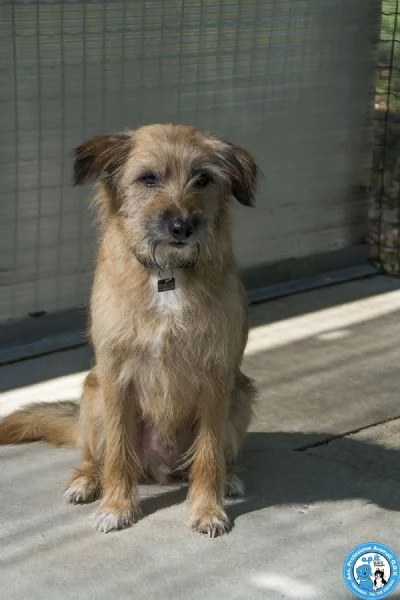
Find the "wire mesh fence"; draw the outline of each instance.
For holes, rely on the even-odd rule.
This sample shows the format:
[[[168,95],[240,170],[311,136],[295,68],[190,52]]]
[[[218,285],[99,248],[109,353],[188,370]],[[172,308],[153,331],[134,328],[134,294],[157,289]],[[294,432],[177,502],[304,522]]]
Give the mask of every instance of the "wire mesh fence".
[[[400,0],[382,0],[381,29],[378,52],[375,106],[375,131],[372,188],[372,198],[370,210],[370,228],[371,258],[389,274],[400,275]]]
[[[363,243],[366,233],[366,200],[364,188],[369,176],[371,148],[369,126],[376,35],[380,6],[379,0],[204,0],[117,0],[110,2],[95,0],[4,0],[0,4],[0,170],[0,321],[80,306],[86,303],[91,279],[94,252],[93,215],[87,208],[87,191],[71,187],[72,149],[86,137],[153,122],[178,121],[211,130],[251,150],[265,176],[256,211],[240,213],[235,239],[241,266],[247,267],[345,249]]]

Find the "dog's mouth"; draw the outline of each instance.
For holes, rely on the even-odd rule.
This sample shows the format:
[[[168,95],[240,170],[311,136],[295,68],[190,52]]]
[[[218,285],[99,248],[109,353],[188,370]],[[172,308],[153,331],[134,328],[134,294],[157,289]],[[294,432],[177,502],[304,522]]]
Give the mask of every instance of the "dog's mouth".
[[[199,259],[201,247],[199,242],[194,243],[185,241],[171,241],[166,244],[162,245],[156,250],[155,257],[157,261],[160,260],[169,268],[191,268],[195,267]]]
[[[138,252],[133,249],[133,254],[142,265],[148,268],[157,268],[160,270],[164,270],[178,268],[194,268],[198,263],[201,251],[201,246],[199,242],[174,241],[154,242],[146,243],[146,248]]]

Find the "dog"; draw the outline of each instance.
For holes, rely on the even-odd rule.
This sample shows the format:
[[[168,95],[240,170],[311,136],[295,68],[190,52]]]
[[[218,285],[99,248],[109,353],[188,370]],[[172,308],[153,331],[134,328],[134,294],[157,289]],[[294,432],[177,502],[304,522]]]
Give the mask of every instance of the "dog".
[[[258,170],[252,156],[242,148],[186,125],[160,124],[90,139],[76,149],[74,167],[75,185],[96,181],[94,203],[98,210],[100,238],[90,304],[90,338],[94,353],[94,365],[85,379],[80,406],[72,402],[31,405],[6,417],[0,425],[0,444],[10,444],[43,439],[58,445],[78,445],[83,451],[83,464],[74,471],[64,497],[72,503],[85,503],[101,498],[96,520],[97,529],[103,533],[128,527],[140,518],[138,483],[147,478],[162,483],[177,475],[189,477],[188,502],[192,529],[213,538],[228,531],[231,525],[223,506],[223,496],[242,493],[242,484],[233,465],[249,425],[256,391],[252,381],[240,371],[248,332],[246,297],[232,252],[230,206],[232,196],[245,206],[253,205]]]

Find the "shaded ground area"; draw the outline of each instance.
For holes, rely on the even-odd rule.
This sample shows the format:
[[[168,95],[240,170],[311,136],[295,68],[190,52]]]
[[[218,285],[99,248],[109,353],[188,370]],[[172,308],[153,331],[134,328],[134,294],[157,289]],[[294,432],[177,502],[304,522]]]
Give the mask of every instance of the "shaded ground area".
[[[62,494],[69,470],[80,460],[77,451],[55,449],[40,443],[26,446],[0,448],[0,556],[1,596],[9,600],[88,599],[201,599],[332,599],[352,597],[343,584],[341,572],[345,555],[358,543],[370,541],[384,542],[400,555],[399,531],[400,481],[400,282],[382,276],[274,300],[251,308],[252,329],[245,361],[246,371],[256,379],[260,392],[256,414],[242,456],[247,491],[245,499],[229,503],[228,510],[235,523],[231,534],[212,541],[191,532],[186,525],[185,488],[177,486],[142,486],[144,518],[131,529],[108,535],[95,534],[91,518],[96,506],[75,507],[64,504]],[[30,400],[79,397],[79,386],[91,358],[87,348],[47,356],[2,368],[0,415]],[[389,597],[400,599],[400,589]]]

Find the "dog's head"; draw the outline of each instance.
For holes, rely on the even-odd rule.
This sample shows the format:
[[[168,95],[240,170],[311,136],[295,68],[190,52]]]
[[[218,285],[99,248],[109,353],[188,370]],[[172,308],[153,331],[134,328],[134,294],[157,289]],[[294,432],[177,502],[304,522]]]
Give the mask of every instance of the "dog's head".
[[[125,240],[136,257],[144,266],[189,267],[194,265],[202,248],[217,238],[219,229],[223,227],[228,199],[233,196],[245,206],[252,206],[257,176],[257,169],[253,159],[248,152],[234,145],[190,127],[170,124],[146,126],[137,130],[108,136],[99,136],[89,140],[76,149],[74,172],[76,185],[96,180],[101,182],[103,193],[99,195],[107,219],[117,219]]]

